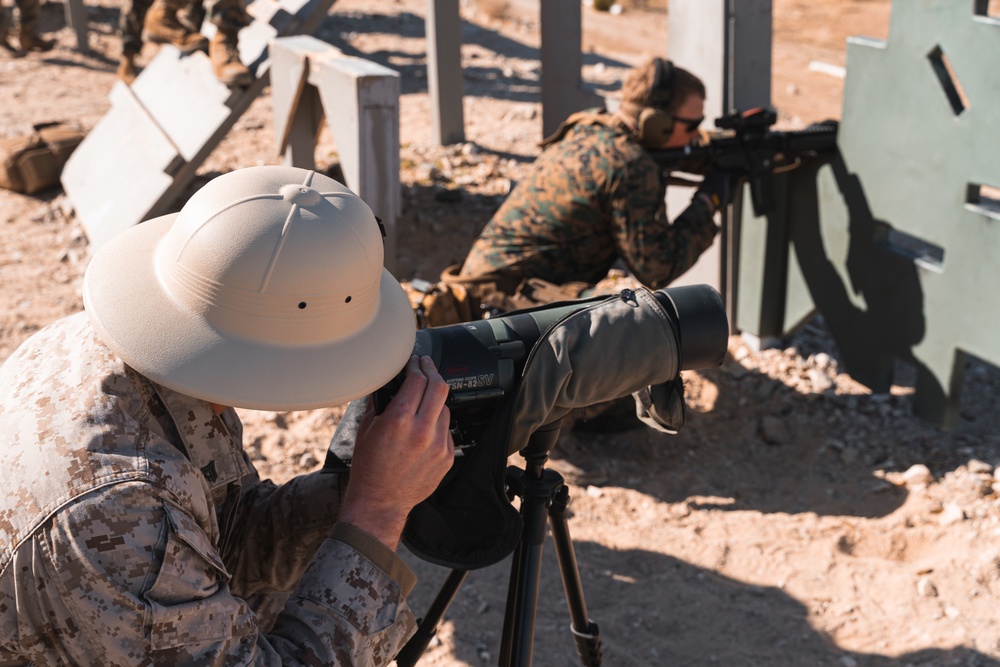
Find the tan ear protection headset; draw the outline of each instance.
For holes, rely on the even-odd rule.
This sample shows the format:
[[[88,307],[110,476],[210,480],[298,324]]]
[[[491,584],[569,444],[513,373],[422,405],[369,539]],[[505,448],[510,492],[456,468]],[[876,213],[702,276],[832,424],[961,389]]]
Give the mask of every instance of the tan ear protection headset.
[[[651,90],[650,100],[656,99],[661,106],[646,106],[640,111],[637,121],[637,138],[640,143],[647,146],[659,146],[666,142],[671,136],[674,124],[674,116],[662,108],[669,106],[673,92],[674,67],[671,61],[656,57],[654,81]]]

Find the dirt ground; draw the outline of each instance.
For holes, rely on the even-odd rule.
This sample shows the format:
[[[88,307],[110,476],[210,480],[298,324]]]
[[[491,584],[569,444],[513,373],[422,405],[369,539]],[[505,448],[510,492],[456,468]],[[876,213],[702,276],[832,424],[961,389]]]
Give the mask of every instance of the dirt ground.
[[[946,433],[911,416],[912,386],[903,367],[890,394],[874,395],[840,371],[838,353],[818,318],[786,340],[786,348],[755,352],[734,336],[722,368],[685,375],[688,425],[674,437],[643,429],[610,434],[564,433],[570,444],[600,454],[608,476],[602,484],[571,485],[570,526],[590,616],[601,626],[606,665],[778,665],[783,666],[1000,665],[1000,443],[995,405],[1000,373],[982,364],[967,369],[960,424]],[[540,133],[538,4],[524,0],[462,1],[467,145],[432,146],[425,69],[424,17],[427,3],[420,0],[339,0],[317,34],[345,51],[386,64],[402,73],[401,119],[403,210],[399,225],[398,278],[433,277],[448,264],[460,261],[479,230],[535,156]],[[0,190],[0,362],[28,336],[54,319],[81,309],[80,284],[89,257],[86,237],[62,191],[56,188],[28,197]],[[120,6],[110,0],[89,1],[92,55],[78,54],[58,1],[43,5],[41,26],[59,41],[55,51],[18,58],[0,52],[0,137],[19,135],[38,122],[62,119],[90,128],[107,109],[119,47],[116,29]],[[782,126],[792,128],[840,115],[842,80],[811,67],[812,62],[843,66],[848,35],[888,36],[889,0],[774,0],[773,100]],[[470,574],[420,665],[495,665],[510,569],[506,561]],[[648,1],[616,15],[584,9],[585,82],[599,92],[613,94],[624,71],[644,55],[666,53],[667,14]],[[246,445],[264,475],[280,480],[319,466],[341,412],[337,409],[271,414],[243,411]],[[203,165],[197,185],[219,173],[254,164],[277,164],[269,93],[265,91]],[[558,570],[550,542],[543,555],[533,663],[545,667],[577,664]],[[405,553],[421,580],[410,601],[420,615],[448,573]],[[324,133],[316,156],[323,167],[335,163],[335,147]],[[458,202],[440,195],[443,188],[461,192]]]

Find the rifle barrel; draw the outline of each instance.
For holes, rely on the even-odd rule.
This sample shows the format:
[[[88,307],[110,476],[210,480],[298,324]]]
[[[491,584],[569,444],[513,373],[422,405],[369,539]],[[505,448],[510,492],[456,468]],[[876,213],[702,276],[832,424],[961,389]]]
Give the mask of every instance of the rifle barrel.
[[[813,125],[802,130],[783,132],[785,148],[787,152],[797,153],[809,151],[817,151],[828,150],[836,147],[837,125],[832,123],[826,123]]]
[[[670,170],[682,170],[685,165],[697,164],[703,172],[707,162],[724,169],[749,169],[752,165],[751,153],[767,152],[772,154],[781,153],[796,155],[807,152],[828,150],[836,148],[837,122],[828,121],[799,130],[787,131],[770,131],[762,133],[744,134],[714,138],[705,144],[650,151],[651,156],[662,168]]]

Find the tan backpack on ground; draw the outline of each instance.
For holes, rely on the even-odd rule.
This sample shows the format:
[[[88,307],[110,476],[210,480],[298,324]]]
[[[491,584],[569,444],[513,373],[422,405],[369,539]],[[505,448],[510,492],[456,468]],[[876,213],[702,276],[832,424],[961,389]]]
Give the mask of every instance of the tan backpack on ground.
[[[24,136],[0,139],[0,187],[26,194],[31,194],[58,184],[62,170],[71,153],[84,138],[85,133],[56,122],[35,125],[33,133]]]
[[[420,278],[409,281],[401,281],[400,283],[410,299],[419,329],[467,322],[473,319],[467,292],[463,286],[429,282]]]
[[[590,286],[585,283],[570,283],[563,285],[556,285],[537,278],[529,278],[520,280],[490,275],[474,277],[460,277],[460,265],[453,265],[442,271],[440,282],[434,283],[420,279],[400,282],[410,299],[416,318],[418,328],[437,327],[502,315],[506,312],[545,305],[555,302],[578,299],[582,291]]]

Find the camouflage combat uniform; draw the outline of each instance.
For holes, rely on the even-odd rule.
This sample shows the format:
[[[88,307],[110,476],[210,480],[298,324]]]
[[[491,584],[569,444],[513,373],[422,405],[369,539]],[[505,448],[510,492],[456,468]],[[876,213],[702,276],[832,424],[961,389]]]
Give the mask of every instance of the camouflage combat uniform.
[[[710,205],[698,196],[671,225],[664,204],[665,182],[662,170],[647,152],[607,115],[594,110],[580,115],[603,118],[603,122],[579,122],[571,126],[562,139],[548,146],[537,159],[530,174],[515,187],[477,239],[463,265],[460,276],[469,278],[487,275],[542,279],[558,285],[574,282],[595,283],[604,277],[619,257],[639,282],[654,289],[667,285],[691,267],[699,256],[711,245],[717,230]]]
[[[339,505],[339,475],[323,472],[302,475],[281,486],[261,480],[241,446],[242,428],[232,408],[217,415],[208,404],[154,384],[121,362],[96,338],[86,313],[77,313],[47,327],[23,344],[0,369],[0,665],[81,665],[386,664],[413,630],[414,620],[404,600],[415,578],[397,556],[367,533],[334,521]],[[287,601],[273,620],[265,621],[253,611],[253,601],[277,594]]]
[[[15,0],[14,4],[17,9],[19,26],[18,30],[23,38],[24,34],[38,35],[38,22],[41,4],[40,0]],[[12,26],[12,20],[5,7],[0,4],[0,43],[10,48],[7,41],[9,31]],[[21,44],[21,49],[25,48],[25,44]]]
[[[15,5],[18,9],[20,29],[23,31],[26,30],[33,32],[37,32],[37,27],[41,4],[40,0],[16,0]]]

